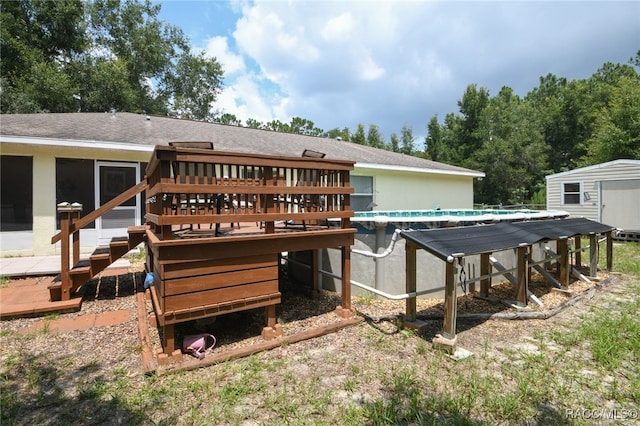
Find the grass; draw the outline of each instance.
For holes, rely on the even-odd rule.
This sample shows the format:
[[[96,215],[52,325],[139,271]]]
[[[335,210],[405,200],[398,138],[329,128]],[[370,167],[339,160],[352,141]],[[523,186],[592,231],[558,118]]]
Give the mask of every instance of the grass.
[[[321,338],[210,367],[163,376],[133,374],[126,368],[116,365],[105,375],[93,363],[80,364],[76,354],[33,353],[33,348],[59,337],[55,333],[23,335],[3,331],[0,373],[0,424],[30,423],[75,424],[119,423],[124,424],[189,424],[392,425],[396,424],[429,425],[470,425],[511,424],[516,418],[519,424],[593,424],[591,419],[570,416],[575,410],[613,408],[619,412],[634,413],[640,403],[640,274],[637,268],[640,245],[632,243],[614,244],[614,263],[626,285],[606,294],[580,315],[546,328],[542,322],[520,323],[524,334],[502,347],[500,337],[488,334],[478,339],[476,356],[456,362],[436,350],[419,333],[403,331],[391,322],[381,330],[364,323],[343,332],[355,334],[355,346],[332,339],[330,346]]]

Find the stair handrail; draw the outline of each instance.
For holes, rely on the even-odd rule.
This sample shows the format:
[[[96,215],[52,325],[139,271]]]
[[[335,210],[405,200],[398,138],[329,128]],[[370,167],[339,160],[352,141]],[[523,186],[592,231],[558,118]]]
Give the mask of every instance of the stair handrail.
[[[70,224],[69,235],[71,235],[77,232],[98,218],[112,210],[126,201],[144,191],[147,186],[147,182],[146,177],[137,184],[131,187],[127,190],[101,206],[97,209],[91,212],[74,223]],[[55,244],[63,238],[63,233],[61,230],[51,238],[51,243]]]

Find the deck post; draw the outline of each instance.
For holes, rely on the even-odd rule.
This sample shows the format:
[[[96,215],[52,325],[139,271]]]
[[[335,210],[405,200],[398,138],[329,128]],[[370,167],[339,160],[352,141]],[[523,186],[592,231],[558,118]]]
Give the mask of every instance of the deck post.
[[[417,287],[417,275],[416,260],[417,246],[413,243],[407,240],[405,248],[406,280],[406,292],[409,293],[415,292]],[[416,322],[417,308],[417,302],[415,296],[406,299],[406,304],[405,321],[412,322]]]
[[[490,259],[491,253],[481,253],[480,258],[480,268],[481,268],[480,272],[481,276],[485,276],[490,274],[491,268]],[[489,297],[489,290],[491,286],[491,279],[492,278],[489,277],[481,279],[480,284],[480,297]]]
[[[319,290],[319,278],[320,280],[319,273],[319,249],[313,249],[312,252],[312,293],[314,298],[318,296],[320,291]]]
[[[581,239],[582,237],[583,236],[579,235],[574,238],[574,243],[575,251],[574,249],[575,255],[575,265],[578,269],[582,266],[581,255]]]
[[[165,324],[163,327],[163,336],[164,346],[163,350],[165,354],[170,355],[175,349],[175,341],[174,324]]]
[[[68,209],[69,203],[58,203],[58,209],[60,221],[60,227],[62,235],[61,242],[61,300],[70,300],[70,296],[71,280],[69,270],[70,270],[69,259],[70,254],[69,239],[70,211]]]
[[[442,333],[436,335],[432,342],[435,347],[443,350],[451,354],[455,353],[457,340],[456,331],[457,307],[457,301],[455,277],[455,259],[451,258],[445,262],[446,267],[444,314],[443,329]]]
[[[75,229],[75,224],[79,219],[82,208],[82,204],[75,202],[70,206],[74,209],[70,214],[70,225],[74,230],[72,236],[73,243],[72,248],[72,265],[76,265],[79,261],[80,251],[80,229]]]
[[[351,305],[351,264],[350,260],[351,248],[350,246],[341,246],[342,272],[341,295],[341,305],[336,308],[336,312],[340,317],[345,318],[352,317],[355,313]]]
[[[597,234],[591,232],[589,236],[590,242],[590,277],[596,277],[597,275],[598,256],[599,256],[598,252],[599,246],[598,248],[598,243]]]
[[[61,296],[61,300],[70,300],[72,284],[70,272],[70,251],[72,250],[74,263],[77,263],[76,258],[79,258],[79,231],[74,233],[73,244],[70,248],[69,240],[71,224],[74,222],[82,209],[82,205],[77,203],[71,204],[67,202],[63,202],[57,205],[57,210],[59,214],[61,233]]]
[[[529,278],[529,251],[530,247],[526,244],[521,244],[517,249],[517,281],[518,285],[517,290],[517,304],[522,307],[527,306],[527,298]]]
[[[566,288],[569,284],[570,270],[569,258],[568,245],[568,237],[560,237],[557,241],[557,247],[560,258],[558,262],[558,267],[559,281],[562,286]]]
[[[610,231],[606,233],[606,267],[608,271],[612,271],[613,267],[613,240],[612,231]]]

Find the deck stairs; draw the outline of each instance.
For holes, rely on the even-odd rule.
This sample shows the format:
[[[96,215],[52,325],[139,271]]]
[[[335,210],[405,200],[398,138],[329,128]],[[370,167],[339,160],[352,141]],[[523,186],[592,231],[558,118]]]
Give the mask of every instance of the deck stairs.
[[[70,292],[72,294],[88,281],[97,275],[137,246],[144,241],[147,227],[144,225],[127,227],[128,236],[118,237],[114,237],[110,242],[108,246],[97,247],[87,260],[81,260],[75,264],[69,272],[71,279],[72,286]],[[62,280],[57,280],[48,286],[51,301],[57,301],[62,299]]]

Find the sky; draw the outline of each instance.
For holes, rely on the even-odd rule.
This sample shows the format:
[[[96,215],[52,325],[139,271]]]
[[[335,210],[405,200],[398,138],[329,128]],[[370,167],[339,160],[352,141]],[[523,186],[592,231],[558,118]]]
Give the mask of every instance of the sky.
[[[392,132],[400,135],[403,125],[411,127],[416,138],[424,137],[429,120],[436,114],[441,124],[447,112],[459,113],[458,103],[470,83],[487,88],[493,97],[506,85],[522,97],[538,86],[540,77],[551,74],[572,80],[588,78],[607,62],[626,64],[640,49],[640,1],[392,1],[260,1],[154,0],[161,5],[159,19],[182,28],[194,51],[204,51],[221,62],[224,72],[224,86],[216,107],[221,112],[232,114],[244,122],[248,117],[266,123],[276,119],[286,123],[296,116],[308,119],[324,130],[348,127],[353,133],[359,124],[378,126],[388,142]]]

